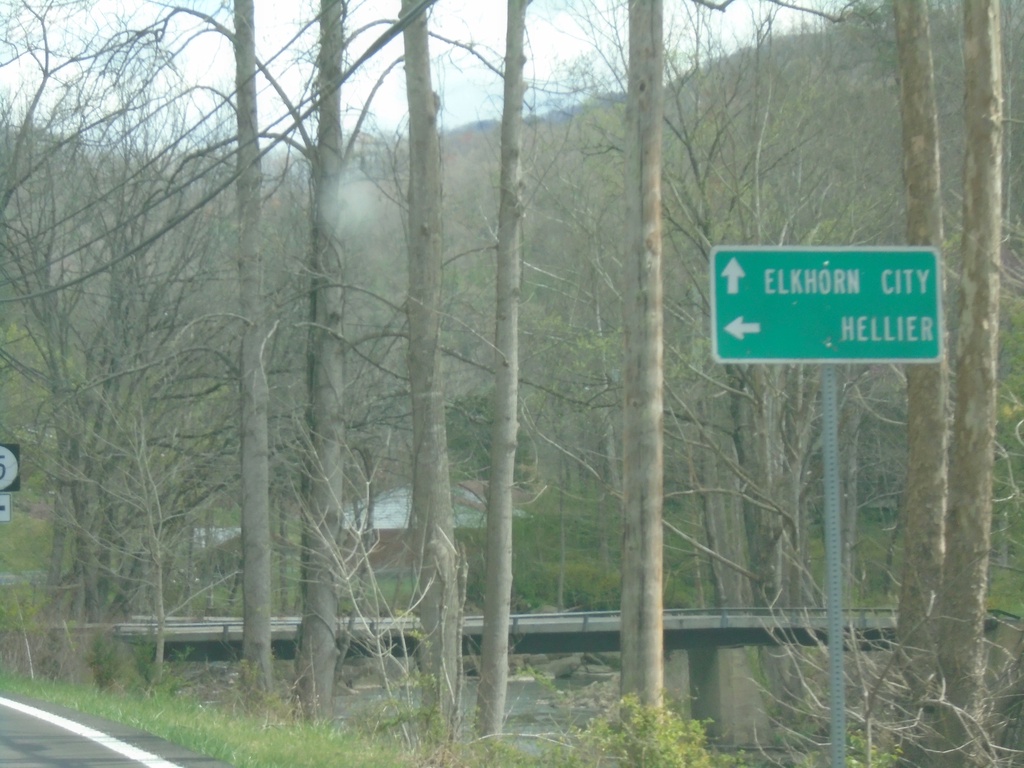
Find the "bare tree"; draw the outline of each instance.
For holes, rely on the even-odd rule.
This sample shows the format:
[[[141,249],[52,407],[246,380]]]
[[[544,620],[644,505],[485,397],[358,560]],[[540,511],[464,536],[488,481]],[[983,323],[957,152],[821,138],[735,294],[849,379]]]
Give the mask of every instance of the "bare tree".
[[[408,369],[412,411],[413,515],[418,563],[419,613],[424,632],[423,653],[428,679],[425,692],[427,709],[435,709],[449,738],[455,733],[461,695],[461,594],[449,471],[444,395],[439,340],[441,310],[442,235],[440,146],[437,121],[438,99],[432,88],[427,18],[420,14],[404,31],[407,98],[409,106],[408,268],[409,282],[406,310],[408,319]],[[403,0],[402,14],[411,13],[416,4],[411,0]]]
[[[240,433],[243,572],[243,657],[253,666],[254,682],[268,691],[273,683],[271,636],[271,544],[269,502],[269,453],[268,420],[269,394],[267,379],[266,347],[270,334],[262,299],[263,260],[260,245],[261,195],[261,167],[256,95],[255,17],[253,0],[237,0],[234,4],[234,45],[236,68],[237,169],[236,192],[238,212],[237,264],[240,290],[240,310],[244,324],[240,352],[241,396]]]
[[[621,620],[622,694],[636,694],[642,703],[653,705],[662,703],[663,689],[662,543],[663,461],[663,366],[661,256],[661,137],[663,109],[663,10],[661,0],[631,0],[629,7],[629,63],[625,181],[626,228],[623,293],[625,339],[623,457],[623,533]]]
[[[957,324],[958,339],[955,364],[956,386],[945,536],[946,549],[941,590],[938,597],[939,662],[949,701],[941,712],[945,748],[934,765],[991,765],[992,759],[985,734],[984,674],[985,670],[984,635],[991,523],[996,398],[1002,225],[1002,65],[999,0],[963,0],[964,37],[966,146],[963,177],[964,187],[961,292]]]
[[[308,357],[310,460],[301,557],[302,569],[303,618],[298,662],[300,699],[307,717],[326,720],[332,716],[335,672],[339,659],[337,637],[338,596],[334,564],[343,500],[344,464],[344,379],[342,253],[338,224],[341,214],[340,190],[343,161],[341,114],[341,63],[345,45],[343,22],[346,4],[338,0],[322,0],[320,10],[320,41],[317,58],[319,108],[313,174],[314,197]]]
[[[490,476],[487,497],[486,579],[483,633],[477,707],[477,730],[482,735],[501,733],[504,715],[508,669],[508,640],[512,579],[512,553],[513,485],[518,434],[519,324],[519,302],[521,275],[521,224],[523,213],[521,182],[522,112],[524,93],[524,43],[526,10],[529,0],[508,0],[501,149],[500,194],[498,228],[496,293],[494,421],[492,431]]]
[[[933,609],[941,579],[944,544],[944,519],[946,507],[948,368],[945,360],[935,364],[908,366],[907,373],[908,416],[907,435],[909,452],[903,518],[904,561],[899,602],[899,636],[903,667],[914,704],[927,713],[935,710],[924,703],[940,693],[934,687],[936,663]],[[907,203],[906,241],[912,245],[942,246],[943,234],[938,121],[927,3],[922,0],[894,0],[893,5],[898,52],[904,179],[904,191]]]

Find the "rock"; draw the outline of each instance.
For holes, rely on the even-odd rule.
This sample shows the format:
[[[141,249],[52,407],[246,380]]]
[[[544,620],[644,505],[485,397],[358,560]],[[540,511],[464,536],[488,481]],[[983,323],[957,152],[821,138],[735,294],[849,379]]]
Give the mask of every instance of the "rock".
[[[619,653],[586,653],[584,656],[584,665],[591,669],[597,667],[606,668],[613,671],[618,671],[621,667],[621,659]]]
[[[353,689],[364,689],[384,686],[385,680],[392,683],[403,681],[408,675],[409,671],[407,660],[388,655],[382,659],[362,658],[347,659],[340,669],[338,681],[343,686]]]
[[[570,677],[582,666],[583,662],[582,654],[563,657],[550,662],[542,670],[545,674],[554,679],[562,679]]]
[[[523,666],[533,669],[538,669],[550,663],[551,659],[547,654],[530,654],[522,657],[524,662]]]

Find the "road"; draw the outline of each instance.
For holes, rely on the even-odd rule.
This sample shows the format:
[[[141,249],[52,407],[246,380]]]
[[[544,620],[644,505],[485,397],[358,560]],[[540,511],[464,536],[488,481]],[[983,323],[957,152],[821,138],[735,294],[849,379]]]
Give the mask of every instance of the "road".
[[[149,734],[53,705],[36,702],[17,696],[0,696],[0,766],[7,768],[231,768],[227,764],[194,754]]]

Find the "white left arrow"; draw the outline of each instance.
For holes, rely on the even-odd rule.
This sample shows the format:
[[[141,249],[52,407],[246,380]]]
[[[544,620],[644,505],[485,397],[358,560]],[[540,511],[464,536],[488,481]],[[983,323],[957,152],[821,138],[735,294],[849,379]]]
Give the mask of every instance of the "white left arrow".
[[[742,340],[746,334],[753,334],[761,332],[761,324],[756,322],[744,322],[742,315],[732,321],[724,327],[725,331],[739,340]]]
[[[735,257],[732,257],[722,272],[721,275],[727,279],[727,294],[736,294],[739,290],[739,280],[745,276],[745,272]]]

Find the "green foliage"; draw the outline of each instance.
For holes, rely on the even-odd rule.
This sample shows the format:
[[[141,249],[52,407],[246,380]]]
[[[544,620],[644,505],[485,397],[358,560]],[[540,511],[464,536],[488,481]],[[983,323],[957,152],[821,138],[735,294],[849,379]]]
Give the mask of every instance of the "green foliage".
[[[126,690],[132,688],[137,682],[137,668],[134,662],[132,650],[108,634],[100,632],[94,635],[86,652],[86,662],[92,674],[93,681],[100,690],[111,690],[115,689]]]
[[[848,737],[848,752],[846,760],[846,768],[893,768],[900,764],[901,751],[898,746],[888,752],[883,750],[879,746],[869,742],[865,734],[860,731],[852,731]]]
[[[735,757],[718,754],[708,747],[705,731],[701,723],[683,718],[668,708],[642,706],[635,697],[628,697],[620,703],[619,713],[606,720],[596,720],[588,727],[563,740],[544,739],[525,748],[498,740],[475,742],[460,748],[457,756],[445,762],[429,764],[461,768],[476,766],[500,766],[504,768],[627,768],[744,768],[745,764]]]
[[[598,563],[574,560],[566,563],[564,571],[564,593],[565,607],[577,610],[615,610],[619,609],[620,577],[618,569],[610,570],[603,568]],[[516,564],[522,563],[527,567],[517,568],[514,575],[515,593],[521,603],[529,606],[554,605],[557,599],[557,585],[561,568],[558,563],[540,565],[524,563],[520,557]]]
[[[379,702],[355,709],[349,716],[349,723],[359,731],[374,736],[391,736],[402,729],[418,724],[422,717],[422,713],[419,706],[410,701],[393,696]]]
[[[491,389],[457,398],[451,405],[447,419],[447,432],[450,461],[454,475],[475,478],[485,472],[490,462],[491,425],[493,421],[493,395]]]
[[[170,673],[168,664],[157,664],[155,657],[155,643],[145,642],[128,644],[105,633],[96,633],[91,638],[85,653],[85,661],[91,673],[94,684],[102,691],[128,691],[152,696],[160,693],[174,695],[181,687],[181,680],[178,675]]]
[[[619,510],[617,504],[596,482],[582,480],[573,488],[547,492],[527,506],[527,514],[514,520],[513,598],[515,610],[529,611],[545,606],[558,607],[558,587],[561,578],[563,608],[579,610],[618,610],[620,606]],[[670,609],[694,606],[694,573],[696,561],[691,547],[666,547],[664,555],[664,605]],[[471,556],[467,602],[482,604],[483,586],[483,559],[472,554],[483,550],[481,531],[459,535],[464,542],[477,541],[477,547],[466,547]]]
[[[263,688],[262,674],[256,665],[244,659],[240,664],[240,673],[237,685],[233,692],[234,697],[230,704],[231,711],[254,716],[261,716],[289,723],[294,717],[293,710],[276,691]]]
[[[736,767],[740,765],[735,758],[716,754],[708,748],[704,727],[700,722],[684,719],[665,707],[652,707],[643,705],[634,697],[626,697],[620,704],[619,718],[612,720],[598,720],[582,734],[580,746],[568,765],[598,768],[605,766],[629,766],[633,768],[717,768]]]
[[[29,515],[26,508],[28,504],[27,493],[23,491],[15,496],[11,522],[3,525],[0,541],[0,572],[19,574],[44,572],[51,546],[52,527],[49,522]]]
[[[991,610],[1003,611],[1016,616],[1024,616],[1024,595],[1022,589],[1020,573],[1013,570],[993,568],[991,580],[987,597],[987,607]]]
[[[37,617],[42,606],[35,590],[30,584],[16,584],[0,588],[0,631],[34,632],[38,629]]]
[[[489,471],[492,434],[494,401],[494,386],[488,386],[454,399],[448,407],[446,421],[449,456],[453,480],[476,480],[487,477]],[[514,469],[514,482],[521,484],[528,483],[536,469],[523,459],[527,453],[521,443]],[[522,444],[527,438],[522,432],[519,437]]]
[[[133,647],[135,665],[143,691],[148,695],[175,695],[180,692],[184,684],[183,678],[174,672],[175,667],[168,663],[157,664],[155,659],[154,648],[143,645],[137,645]]]
[[[1024,422],[1024,317],[1024,303],[1009,296],[1004,305],[1000,344],[1000,374],[999,399],[997,411],[996,458],[994,467],[992,539],[993,550],[1009,557],[1012,565],[1016,567],[1020,553],[1017,542],[1024,538],[1024,505],[1021,500],[1020,480],[1024,475],[1024,433],[1020,427]],[[989,596],[989,606],[1017,614],[1024,612],[1024,601],[1021,597],[1021,575],[1012,568],[1008,570],[996,567],[994,571]],[[995,565],[1001,564],[997,557]]]

